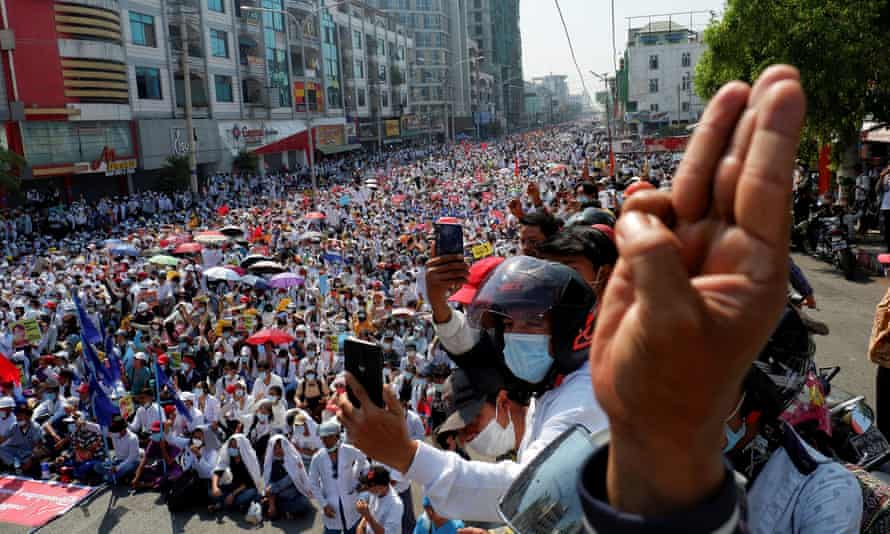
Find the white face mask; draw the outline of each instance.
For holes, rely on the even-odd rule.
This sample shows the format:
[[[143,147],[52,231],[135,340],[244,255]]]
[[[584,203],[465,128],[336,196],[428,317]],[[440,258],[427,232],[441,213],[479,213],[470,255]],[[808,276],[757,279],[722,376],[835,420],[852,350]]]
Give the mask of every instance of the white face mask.
[[[479,434],[471,441],[466,446],[473,452],[480,455],[492,457],[497,457],[507,453],[515,448],[515,432],[513,423],[508,411],[508,424],[506,428],[500,426],[498,422],[498,407],[496,406],[496,415]]]

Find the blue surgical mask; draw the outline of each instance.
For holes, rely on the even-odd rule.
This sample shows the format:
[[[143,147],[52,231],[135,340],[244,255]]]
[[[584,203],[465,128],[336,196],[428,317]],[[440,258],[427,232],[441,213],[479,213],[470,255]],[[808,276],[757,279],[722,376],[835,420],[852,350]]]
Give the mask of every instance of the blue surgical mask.
[[[405,380],[410,380],[414,377],[413,373],[408,372],[404,372],[406,373],[403,373]]]
[[[504,350],[505,362],[509,369],[517,378],[532,384],[537,384],[545,378],[554,361],[549,353],[550,335],[542,334],[504,333]]]
[[[43,399],[47,401],[52,401],[56,399],[56,394],[54,393],[48,392],[43,394]]]
[[[228,451],[229,456],[234,458],[240,456],[240,450],[237,448],[229,448]]]
[[[589,202],[589,197],[582,195],[577,197],[577,201],[581,204],[583,204]]]
[[[723,450],[724,455],[735,448],[739,441],[746,435],[747,431],[746,424],[743,419],[739,430],[735,431],[727,424],[724,424],[724,431],[727,442]]]
[[[157,433],[152,433],[150,437],[151,441],[158,442],[160,442],[163,438],[163,434],[159,432],[155,432]]]

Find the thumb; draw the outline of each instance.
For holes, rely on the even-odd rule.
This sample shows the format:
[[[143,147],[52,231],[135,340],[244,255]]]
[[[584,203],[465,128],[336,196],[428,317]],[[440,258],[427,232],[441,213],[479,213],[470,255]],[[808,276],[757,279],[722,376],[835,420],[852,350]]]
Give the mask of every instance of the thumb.
[[[383,396],[384,402],[387,408],[390,412],[400,416],[404,416],[404,411],[400,402],[390,387],[384,386],[383,391]]]
[[[696,295],[691,285],[688,272],[681,256],[681,244],[677,238],[656,216],[635,211],[631,211],[621,216],[616,225],[616,239],[621,259],[628,267],[633,283],[635,298],[643,307],[658,306],[676,306],[690,303]]]

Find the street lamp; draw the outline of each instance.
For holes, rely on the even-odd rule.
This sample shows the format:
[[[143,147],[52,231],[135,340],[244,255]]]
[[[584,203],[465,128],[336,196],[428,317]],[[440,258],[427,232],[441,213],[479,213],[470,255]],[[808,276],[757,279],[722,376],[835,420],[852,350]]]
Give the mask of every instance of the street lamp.
[[[610,160],[613,149],[613,143],[611,125],[611,115],[613,112],[611,104],[613,101],[611,98],[611,90],[608,81],[608,76],[606,73],[602,74],[597,73],[591,70],[590,73],[603,82],[606,89],[606,96],[607,100],[606,105],[607,131],[610,155]],[[610,177],[613,173],[613,168],[610,164]]]
[[[314,146],[312,126],[312,118],[309,111],[308,99],[307,98],[305,109],[305,115],[307,127],[308,148],[309,156],[310,175],[313,189],[313,195],[317,195],[317,183],[314,160]],[[270,13],[286,15],[291,18],[297,27],[301,26],[301,20],[297,18],[294,14],[286,10],[273,9],[249,6],[241,6],[240,9],[244,11],[249,11]],[[350,0],[342,0],[327,4],[322,3],[320,7],[314,9],[308,10],[308,14],[315,14],[319,12],[348,2]],[[287,36],[287,26],[285,26],[286,36],[288,47],[290,46],[289,36]],[[304,71],[304,92],[305,90],[305,69]],[[296,102],[294,101],[293,106],[295,111]],[[286,55],[290,57],[290,49]]]

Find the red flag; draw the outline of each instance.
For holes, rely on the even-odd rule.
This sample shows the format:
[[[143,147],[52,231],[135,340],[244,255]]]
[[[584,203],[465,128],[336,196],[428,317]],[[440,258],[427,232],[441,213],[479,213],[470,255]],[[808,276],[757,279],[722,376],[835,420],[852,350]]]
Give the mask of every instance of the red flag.
[[[219,216],[224,216],[229,213],[230,208],[225,204],[221,206],[220,206],[217,211]]]
[[[485,142],[481,143],[481,149],[483,150],[487,150],[487,143],[483,143]]]
[[[480,183],[483,182],[483,177],[481,169],[477,168],[475,175],[475,177],[476,181]]]
[[[829,166],[831,161],[831,148],[829,144],[825,144],[820,150],[818,164],[819,175],[818,184],[819,194],[821,195],[828,191],[830,184],[830,178],[831,174]]]
[[[4,354],[0,353],[0,382],[12,382],[19,385],[21,381],[21,375],[19,370]]]
[[[610,149],[610,176],[614,177],[615,175],[615,170],[616,164],[614,151]]]
[[[514,176],[519,177],[520,175],[519,161],[518,156],[515,160],[514,171]]]

